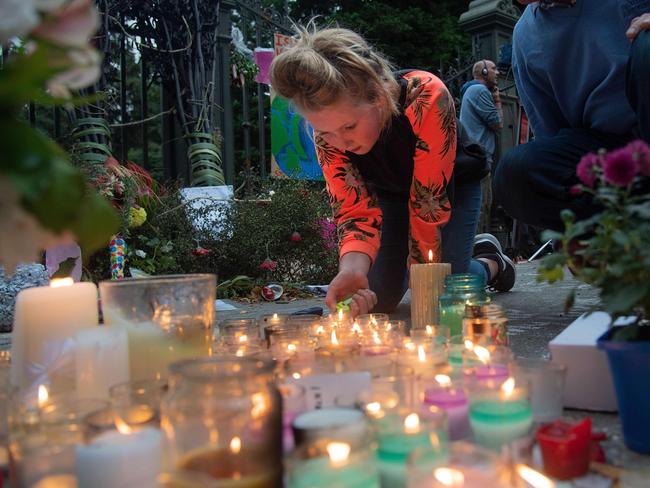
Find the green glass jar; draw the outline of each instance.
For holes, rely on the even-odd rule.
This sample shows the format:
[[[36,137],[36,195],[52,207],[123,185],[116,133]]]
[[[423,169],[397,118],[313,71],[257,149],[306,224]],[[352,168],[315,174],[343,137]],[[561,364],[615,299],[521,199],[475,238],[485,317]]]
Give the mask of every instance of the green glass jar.
[[[439,319],[440,325],[444,325],[449,327],[451,336],[462,334],[462,321],[464,317],[466,305],[480,305],[489,303],[490,299],[485,290],[486,283],[484,277],[474,274],[452,274],[445,277],[445,294],[439,298]]]

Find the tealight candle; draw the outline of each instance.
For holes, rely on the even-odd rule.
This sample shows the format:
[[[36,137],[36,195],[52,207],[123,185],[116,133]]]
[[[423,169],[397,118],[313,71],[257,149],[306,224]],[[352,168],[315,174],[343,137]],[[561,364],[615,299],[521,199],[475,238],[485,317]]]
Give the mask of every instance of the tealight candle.
[[[453,386],[449,376],[441,374],[437,374],[434,378],[436,384],[425,389],[423,395],[423,403],[426,405],[432,405],[442,409],[447,413],[449,439],[453,441],[466,438],[471,435],[471,430],[468,416],[469,406],[467,397],[463,389]]]
[[[433,251],[429,249],[428,258],[429,263],[419,264],[415,263],[411,265],[410,270],[411,304],[411,320],[412,328],[417,329],[423,328],[426,324],[437,323],[438,317],[438,301],[444,290],[444,285],[445,277],[451,273],[451,264],[447,263],[433,263]]]
[[[49,382],[54,392],[69,393],[74,390],[74,338],[77,332],[83,329],[92,328],[98,326],[98,314],[97,287],[92,283],[74,283],[70,277],[58,280],[52,280],[49,286],[29,288],[19,292],[16,298],[12,348],[11,383],[22,389],[29,389],[40,383]]]
[[[484,384],[477,382],[470,389],[470,400],[469,417],[476,443],[492,449],[499,450],[504,445],[516,439],[526,436],[531,428],[533,416],[531,407],[527,397],[527,391],[525,387],[521,386],[515,389],[515,380],[511,376],[496,389],[492,383]]]

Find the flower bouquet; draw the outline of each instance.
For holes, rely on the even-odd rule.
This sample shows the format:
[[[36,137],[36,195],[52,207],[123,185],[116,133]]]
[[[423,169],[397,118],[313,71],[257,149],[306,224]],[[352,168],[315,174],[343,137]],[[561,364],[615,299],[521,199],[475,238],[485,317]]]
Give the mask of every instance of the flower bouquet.
[[[99,26],[99,15],[92,0],[8,0],[0,2],[0,128],[0,216],[0,265],[4,265],[10,274],[18,262],[39,260],[41,250],[54,244],[76,241],[86,253],[107,244],[119,221],[109,203],[90,188],[79,170],[71,165],[66,152],[42,133],[17,118],[19,113],[31,101],[43,106],[68,105],[84,100],[72,97],[72,93],[95,82],[101,73],[101,56],[89,43],[89,39]]]

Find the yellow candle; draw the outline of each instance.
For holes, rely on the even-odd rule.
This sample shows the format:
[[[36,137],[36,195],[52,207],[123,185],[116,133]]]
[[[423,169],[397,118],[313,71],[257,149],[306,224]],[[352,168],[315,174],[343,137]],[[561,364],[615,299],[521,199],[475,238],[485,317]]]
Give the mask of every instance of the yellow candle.
[[[445,276],[451,273],[451,265],[448,263],[433,263],[433,253],[430,249],[429,254],[429,262],[422,264],[412,264],[410,268],[411,308],[411,324],[413,329],[417,329],[424,328],[426,324],[434,324],[438,323],[437,319],[438,305],[438,299],[444,292],[444,284]]]
[[[25,289],[20,292],[16,298],[12,348],[11,381],[13,385],[27,389],[34,387],[41,383],[49,382],[51,391],[60,392],[74,389],[74,337],[78,331],[98,326],[97,287],[92,283],[73,283],[71,279],[64,281],[52,280],[50,286]]]

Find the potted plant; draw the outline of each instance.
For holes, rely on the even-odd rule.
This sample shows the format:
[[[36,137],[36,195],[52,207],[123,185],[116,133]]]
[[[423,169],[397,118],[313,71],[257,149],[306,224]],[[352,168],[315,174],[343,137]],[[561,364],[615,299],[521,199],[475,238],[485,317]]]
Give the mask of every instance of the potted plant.
[[[612,325],[618,316],[631,316],[635,318],[631,325],[611,327],[598,341],[598,347],[606,351],[616,391],[625,442],[630,449],[644,453],[650,453],[650,395],[645,384],[650,373],[650,227],[650,147],[642,141],[635,141],[622,148],[608,152],[590,153],[582,158],[577,167],[577,175],[581,183],[570,189],[573,194],[592,198],[601,208],[601,212],[582,220],[577,220],[572,212],[565,210],[562,215],[566,230],[562,233],[548,232],[546,238],[556,240],[561,244],[560,251],[544,259],[540,268],[540,279],[552,282],[562,278],[565,265],[577,278],[598,288],[603,309],[612,316]],[[572,306],[573,292],[567,300],[567,306]]]

